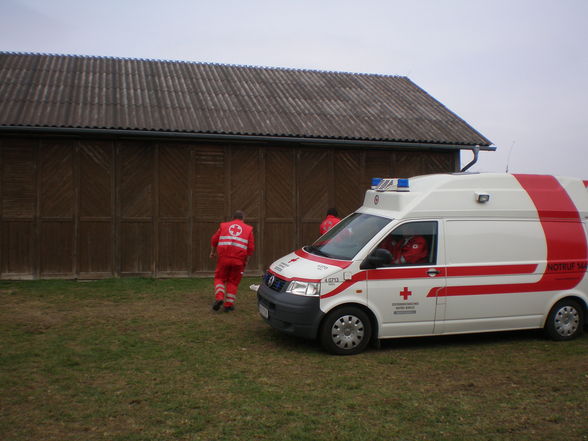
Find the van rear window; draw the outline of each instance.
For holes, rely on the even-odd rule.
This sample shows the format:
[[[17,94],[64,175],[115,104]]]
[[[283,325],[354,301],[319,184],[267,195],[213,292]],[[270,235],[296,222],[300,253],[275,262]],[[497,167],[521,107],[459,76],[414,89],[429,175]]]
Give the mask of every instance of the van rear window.
[[[380,231],[394,219],[372,215],[359,213],[355,213],[345,218],[306,249],[310,253],[317,255],[335,259],[348,260],[352,260],[359,251]]]

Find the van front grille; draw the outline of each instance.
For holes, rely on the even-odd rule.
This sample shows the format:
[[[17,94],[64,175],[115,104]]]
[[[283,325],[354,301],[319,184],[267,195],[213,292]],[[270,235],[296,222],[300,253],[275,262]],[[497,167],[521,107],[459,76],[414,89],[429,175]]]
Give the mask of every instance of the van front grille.
[[[274,291],[280,292],[284,292],[288,285],[288,281],[282,279],[268,272],[266,272],[263,277],[264,284]]]

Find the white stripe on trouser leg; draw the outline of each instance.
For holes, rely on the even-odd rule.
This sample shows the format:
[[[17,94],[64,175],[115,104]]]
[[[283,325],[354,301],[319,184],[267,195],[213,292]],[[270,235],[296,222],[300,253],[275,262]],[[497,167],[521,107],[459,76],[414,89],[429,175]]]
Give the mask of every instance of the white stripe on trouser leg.
[[[227,293],[226,295],[226,299],[228,303],[234,303],[235,299],[236,301],[236,296],[235,294],[231,294]]]
[[[220,292],[225,293],[225,286],[221,284],[219,284],[215,286],[215,294],[218,294]]]

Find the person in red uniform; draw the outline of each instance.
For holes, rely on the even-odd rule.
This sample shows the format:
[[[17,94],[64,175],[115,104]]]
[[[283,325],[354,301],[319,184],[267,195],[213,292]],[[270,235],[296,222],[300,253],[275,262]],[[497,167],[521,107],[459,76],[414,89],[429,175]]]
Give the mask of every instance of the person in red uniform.
[[[429,253],[428,244],[425,238],[419,235],[397,236],[391,236],[385,238],[379,246],[379,248],[384,248],[391,252],[392,258],[392,264],[397,265],[426,263]]]
[[[327,216],[322,222],[320,225],[320,234],[323,235],[338,223],[340,222],[337,211],[335,208],[331,208],[327,210]]]
[[[254,253],[254,242],[253,227],[244,223],[244,212],[236,211],[231,221],[221,223],[218,229],[211,239],[210,259],[218,255],[217,263],[214,278],[215,301],[213,305],[213,310],[218,311],[224,303],[224,312],[233,311],[238,287],[249,257]]]

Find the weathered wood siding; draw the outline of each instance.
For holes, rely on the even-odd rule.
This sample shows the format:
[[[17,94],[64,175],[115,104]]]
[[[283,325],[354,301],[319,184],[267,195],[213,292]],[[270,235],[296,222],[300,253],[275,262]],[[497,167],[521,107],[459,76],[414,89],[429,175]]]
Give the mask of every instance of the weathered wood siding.
[[[257,250],[248,268],[250,274],[257,274],[278,257],[317,238],[319,225],[328,207],[335,206],[341,215],[347,215],[359,206],[372,176],[410,176],[429,173],[454,171],[458,165],[458,153],[453,151],[407,151],[329,148],[287,147],[263,144],[236,144],[55,138],[7,138],[0,139],[0,277],[6,279],[39,278],[98,278],[124,276],[181,277],[212,274],[214,263],[208,258],[210,237],[221,221],[227,220],[236,209],[245,210],[247,222],[255,227]]]

